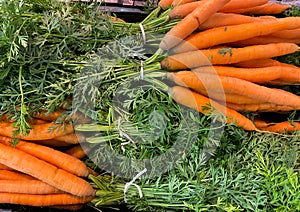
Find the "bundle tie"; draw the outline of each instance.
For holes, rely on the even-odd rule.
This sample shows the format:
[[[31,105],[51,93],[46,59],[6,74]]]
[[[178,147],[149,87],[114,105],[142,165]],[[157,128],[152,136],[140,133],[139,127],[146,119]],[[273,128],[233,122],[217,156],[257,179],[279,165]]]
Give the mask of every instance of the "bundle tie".
[[[141,30],[143,41],[145,45],[146,43],[147,39],[146,41],[146,36],[144,28],[142,24],[143,23],[139,23],[139,26]]]
[[[133,178],[131,181],[126,183],[124,187],[124,202],[127,203],[126,194],[126,193],[131,185],[133,185],[137,188],[139,195],[140,198],[144,197],[143,196],[142,191],[139,185],[138,185],[133,182],[137,179],[146,172],[147,172],[147,169],[145,168],[134,177]]]

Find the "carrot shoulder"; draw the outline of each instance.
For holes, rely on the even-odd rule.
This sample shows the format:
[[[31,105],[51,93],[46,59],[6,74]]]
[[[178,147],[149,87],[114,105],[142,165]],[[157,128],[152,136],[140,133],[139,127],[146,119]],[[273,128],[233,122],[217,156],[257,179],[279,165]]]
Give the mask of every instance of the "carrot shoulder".
[[[81,196],[90,196],[95,194],[95,191],[87,181],[62,169],[60,169],[49,163],[35,157],[29,154],[15,148],[0,143],[0,163],[1,163],[21,172],[32,176],[61,190],[74,195]]]
[[[40,159],[50,163],[60,168],[65,170],[78,176],[87,176],[89,172],[86,165],[81,161],[76,158],[69,155],[60,151],[56,150],[52,148],[37,144],[20,140],[14,147],[23,151]],[[6,145],[12,146],[11,141],[12,143],[12,138],[0,136],[0,142]]]
[[[166,34],[162,40],[160,44],[160,48],[164,50],[170,49],[178,44],[184,39],[187,37],[198,28],[200,24],[201,24],[206,20],[213,14],[215,13],[227,3],[231,0],[203,0],[203,4],[199,7],[198,7],[191,13],[184,18],[168,32]]]
[[[200,94],[183,87],[179,86],[175,86],[171,88],[171,90],[172,98],[178,103],[183,105],[194,109],[204,114],[207,114],[212,112],[221,115],[225,115],[226,117],[226,123],[236,124],[236,125],[245,129],[246,130],[256,130],[256,128],[251,120],[250,120],[244,116],[239,113],[224,106]]]

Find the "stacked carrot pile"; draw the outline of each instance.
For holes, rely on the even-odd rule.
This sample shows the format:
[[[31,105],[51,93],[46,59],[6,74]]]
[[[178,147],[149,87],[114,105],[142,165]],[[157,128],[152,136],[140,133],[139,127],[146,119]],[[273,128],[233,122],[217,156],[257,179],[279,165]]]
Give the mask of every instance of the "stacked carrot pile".
[[[273,59],[279,56],[291,54],[299,51],[300,35],[300,17],[283,17],[275,16],[287,10],[290,6],[270,2],[266,0],[253,0],[249,1],[231,0],[205,0],[201,1],[185,0],[161,0],[159,4],[162,8],[172,7],[169,17],[181,20],[164,37],[160,44],[160,48],[167,51],[169,55],[161,63],[162,68],[172,71],[166,75],[178,85],[172,88],[173,98],[179,103],[196,109],[203,113],[211,112],[213,107],[216,113],[225,114],[227,123],[234,123],[247,130],[258,130],[278,132],[300,130],[300,123],[296,122],[270,123],[259,120],[250,120],[239,112],[259,112],[263,111],[272,112],[282,111],[286,112],[300,109],[300,96],[282,89],[280,85],[297,85],[300,81],[300,68],[294,65],[283,63]],[[207,110],[208,103],[212,106],[211,110]]]
[[[13,121],[5,120],[5,115],[1,123],[0,142],[0,203],[5,203],[35,206],[67,207],[73,209],[80,207],[89,202],[94,198],[95,192],[89,183],[85,178],[89,175],[90,171],[83,161],[79,160],[84,156],[83,151],[79,143],[80,138],[75,135],[73,127],[68,121],[63,124],[52,122],[63,116],[64,111],[57,111],[48,114],[44,111],[37,113],[31,115],[36,118],[28,120],[32,128],[27,135],[23,136],[19,135],[13,135],[14,130]],[[55,149],[54,146],[70,146],[66,152]]]

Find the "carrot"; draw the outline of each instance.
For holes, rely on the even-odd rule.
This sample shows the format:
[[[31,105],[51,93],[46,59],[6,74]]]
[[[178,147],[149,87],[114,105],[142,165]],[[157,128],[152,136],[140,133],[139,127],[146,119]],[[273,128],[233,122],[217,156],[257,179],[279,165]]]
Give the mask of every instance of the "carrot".
[[[63,192],[59,190],[54,187],[47,184],[39,180],[16,180],[10,179],[8,180],[0,180],[0,193],[15,193],[34,194],[48,194],[61,193]]]
[[[272,85],[272,86],[276,85],[277,86],[292,85],[300,85],[299,83],[295,82],[291,82],[278,79],[279,80],[273,80],[268,82],[267,85]]]
[[[172,4],[170,5],[174,7],[180,5],[192,2],[195,2],[197,0],[173,0]]]
[[[280,30],[290,29],[294,29],[300,27],[300,17],[287,17],[285,18],[280,18],[273,20],[268,20],[260,21],[259,23],[255,22],[248,23],[215,28],[196,33],[186,38],[185,42],[180,43],[180,44],[172,49],[172,53],[180,53],[190,51],[197,49],[202,49],[214,46],[221,44],[230,43],[247,39],[259,36],[267,35]]]
[[[53,139],[48,139],[46,140],[32,140],[27,142],[29,142],[42,145],[44,146],[55,147],[65,147],[73,145],[70,143],[66,143],[62,141],[60,141]]]
[[[33,119],[26,121],[31,125],[46,124],[47,122],[47,121],[39,119]]]
[[[4,193],[0,193],[0,203],[10,204],[14,204],[32,206],[42,207],[45,206],[60,205],[81,204],[90,202],[93,198],[93,196],[81,197],[76,196],[68,194],[49,194],[45,195],[41,194],[24,194],[12,193],[8,193],[2,192]]]
[[[217,66],[209,67],[211,66],[206,66],[204,67],[200,67],[192,70],[195,72],[199,73],[203,73],[214,74],[221,76],[224,76],[233,77],[249,81],[249,82],[262,83],[277,79],[279,79],[282,75],[283,69],[279,66],[272,67],[254,68],[238,68],[230,66]],[[300,79],[300,73],[298,78]],[[293,72],[291,75],[294,74]]]
[[[20,138],[26,140],[43,140],[52,139],[56,137],[74,132],[73,128],[70,124],[66,124],[63,126],[59,124],[51,123],[48,123],[44,124],[32,125],[32,129],[30,130],[29,134],[25,136],[21,136],[17,135],[16,138]],[[0,135],[9,137],[13,137],[13,133],[16,129],[17,128],[13,127],[12,123],[8,123],[2,122],[0,124]]]
[[[54,140],[64,142],[64,143],[77,144],[81,141],[80,140],[77,135],[77,133],[72,133],[64,135],[57,137],[55,137]],[[85,138],[80,138],[83,139]]]
[[[203,90],[199,89],[197,92],[218,102],[226,102],[238,104],[253,104],[262,103],[262,101],[245,96],[233,93],[223,92],[219,92]]]
[[[260,14],[267,15],[274,15],[279,14],[283,12],[291,7],[290,5],[285,5],[277,3],[268,2],[268,3],[258,6],[247,8],[242,9],[238,9],[230,11],[231,12],[243,14],[254,15],[262,15]]]
[[[171,94],[173,99],[180,104],[194,109],[200,112],[200,113],[207,114],[212,112],[215,113],[220,114],[224,114],[226,117],[226,123],[235,124],[240,127],[244,128],[246,130],[256,130],[256,128],[252,122],[252,121],[235,111],[228,108],[218,103],[213,101],[208,98],[203,96],[200,94],[183,87],[179,86],[175,86],[171,88]]]
[[[20,140],[14,147],[38,158],[54,165],[69,172],[78,176],[87,176],[89,172],[85,164],[81,161],[76,158],[71,156],[67,154],[49,147],[44,146]],[[7,137],[0,136],[0,142],[5,145],[12,146],[11,141],[12,143],[12,139]]]
[[[240,48],[216,48],[204,50],[198,50],[190,52],[181,53],[169,56],[165,58],[161,61],[161,68],[168,70],[177,70],[189,68],[193,68],[201,66],[209,65],[213,64],[214,65],[230,64],[237,63],[243,61],[250,60],[266,58],[270,58],[278,56],[286,55],[298,51],[299,47],[295,44],[291,43],[271,43],[273,44],[258,45],[248,46]]]
[[[224,13],[218,12],[214,14],[203,23],[199,26],[198,30],[201,31],[208,30],[206,29],[211,29],[217,27],[222,27],[234,25],[243,24],[248,23],[261,21],[265,20],[276,19],[275,17],[271,16],[266,16],[270,18],[254,17],[240,14],[228,13]]]
[[[170,19],[180,19],[185,17],[189,14],[194,10],[199,7],[202,7],[203,3],[203,1],[194,1],[196,2],[192,2],[180,5],[176,7],[175,7],[170,11],[169,16]]]
[[[270,0],[242,0],[244,1],[238,0],[232,0],[224,6],[220,11],[223,12],[229,12],[233,11],[237,9],[241,9],[254,7],[266,4]]]
[[[264,58],[266,59],[257,59],[253,60],[243,61],[233,64],[234,66],[246,68],[258,68],[262,67],[277,66],[282,66],[293,67],[295,68],[296,66],[289,64],[280,62],[276,60],[268,58]]]
[[[300,37],[300,28],[296,28],[298,29],[284,30],[280,31],[270,34],[273,36],[286,39],[296,39]]]
[[[161,0],[158,2],[158,6],[162,8],[163,9],[165,9],[172,6],[172,4],[173,0]]]
[[[272,66],[256,68],[240,68],[229,66],[215,66],[211,67],[207,66],[193,69],[193,71],[201,73],[205,73],[216,74],[222,76],[234,77],[237,78],[246,80],[250,82],[262,83],[272,81],[278,79],[286,82],[295,83],[300,83],[300,68],[295,66],[278,65],[276,66]]]
[[[187,37],[198,28],[200,24],[201,24],[206,20],[213,14],[215,13],[227,3],[231,0],[203,0],[203,5],[202,3],[201,7],[197,7],[194,11],[185,17],[176,25],[169,31],[166,34],[162,40],[160,44],[160,48],[164,50],[170,49],[178,44],[184,39]]]
[[[229,43],[229,45],[237,47],[240,47],[252,45],[261,45],[273,43],[289,43],[300,44],[300,38],[290,39],[288,39],[277,37],[270,35],[265,35],[263,36],[259,36],[247,39]]]
[[[279,105],[271,103],[267,103],[251,104],[240,104],[230,103],[226,103],[226,106],[237,111],[250,112],[273,112],[286,111],[284,112],[300,109],[300,108],[295,108],[288,106]]]
[[[80,159],[85,157],[86,155],[91,149],[87,143],[80,143],[82,144],[78,144],[66,150],[65,153],[72,156],[73,157],[78,158]]]
[[[179,72],[168,73],[167,77],[172,80],[178,85],[184,86],[192,89],[196,91],[205,89],[209,91],[223,91],[243,95],[266,102],[274,103],[274,104],[290,106],[294,108],[300,108],[300,97],[294,94],[278,89],[274,89],[263,86],[244,80],[239,79],[237,78],[220,76],[214,77],[210,74],[202,74],[190,71],[181,71]]]
[[[260,129],[264,131],[274,132],[278,133],[291,132],[300,130],[300,122],[294,122],[284,121],[284,122],[269,124],[269,125],[265,127],[261,127]]]
[[[262,127],[267,127],[268,125],[268,123],[261,119],[256,118],[255,117],[253,121],[255,125],[258,129],[264,128]]]
[[[67,114],[67,111],[63,110],[59,110],[53,111],[41,110],[43,111],[37,111],[31,114],[32,117],[48,121],[54,121],[60,118],[65,118]]]
[[[9,167],[2,164],[0,164],[0,170],[14,170]]]
[[[35,179],[32,176],[28,175],[15,171],[14,170],[14,169],[10,170],[0,170],[0,180],[30,180]]]
[[[90,196],[95,194],[95,191],[87,181],[62,169],[58,168],[51,164],[35,157],[27,153],[13,147],[2,144],[0,144],[0,163],[1,163],[21,172],[32,176],[61,190],[74,195],[81,196]]]

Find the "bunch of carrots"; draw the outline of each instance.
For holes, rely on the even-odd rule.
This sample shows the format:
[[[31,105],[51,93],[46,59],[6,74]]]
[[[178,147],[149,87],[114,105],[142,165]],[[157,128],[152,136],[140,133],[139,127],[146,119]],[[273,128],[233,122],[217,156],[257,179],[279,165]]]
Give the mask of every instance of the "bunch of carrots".
[[[160,49],[167,51],[167,57],[160,62],[162,68],[169,71],[166,76],[176,84],[171,90],[174,100],[188,107],[194,108],[202,113],[214,112],[225,115],[227,123],[233,123],[247,130],[279,132],[300,130],[300,123],[287,121],[280,123],[273,123],[262,120],[251,120],[241,113],[246,112],[284,112],[300,110],[300,96],[280,88],[281,85],[297,85],[300,81],[300,68],[294,65],[280,62],[273,58],[299,52],[300,34],[300,17],[277,17],[291,6],[271,2],[267,0],[253,0],[249,1],[229,0],[161,0],[158,5],[162,8],[172,8],[169,14],[170,19],[179,19],[178,23],[165,35],[160,44]],[[209,105],[210,110],[206,109]]]
[[[86,153],[79,142],[84,140],[75,134],[73,126],[68,120],[63,124],[54,122],[67,116],[67,111],[61,110],[48,113],[45,111],[38,112],[31,114],[31,118],[27,120],[31,127],[31,129],[27,135],[12,135],[15,129],[13,121],[4,115],[2,116],[0,138],[0,203],[15,204],[43,207],[44,206],[74,210],[80,208],[85,204],[90,202],[94,197],[95,191],[87,180],[88,175],[93,173],[81,159]],[[68,147],[64,152],[54,147]]]

